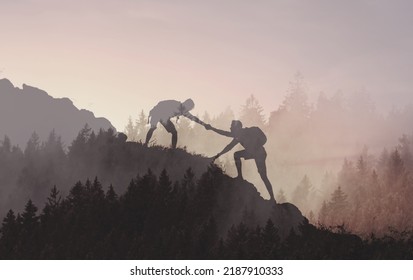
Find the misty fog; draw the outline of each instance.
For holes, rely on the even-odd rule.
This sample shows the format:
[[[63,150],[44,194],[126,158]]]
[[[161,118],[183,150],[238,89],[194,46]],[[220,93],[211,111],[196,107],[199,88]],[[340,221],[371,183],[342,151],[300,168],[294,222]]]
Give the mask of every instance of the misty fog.
[[[297,75],[291,83],[282,103],[274,106],[274,111],[266,118],[259,100],[253,95],[247,98],[244,105],[236,111],[229,109],[214,117],[206,112],[198,118],[220,129],[228,130],[233,119],[240,119],[245,126],[257,126],[263,129],[269,138],[265,146],[268,154],[267,161],[268,175],[272,183],[278,202],[288,201],[296,204],[312,223],[334,226],[344,224],[348,229],[362,233],[373,231],[382,233],[393,227],[400,229],[413,226],[412,217],[407,224],[387,213],[382,213],[385,217],[375,217],[380,213],[373,209],[390,207],[392,198],[398,191],[393,188],[398,182],[388,182],[390,163],[382,162],[396,156],[399,151],[411,189],[412,156],[410,153],[413,148],[413,131],[411,125],[413,118],[413,104],[405,104],[402,108],[383,113],[375,108],[375,102],[365,90],[350,95],[344,92],[328,93],[320,93],[317,101],[313,104],[308,101],[308,90],[301,75]],[[175,121],[178,132],[178,146],[186,149],[190,152],[212,157],[223,149],[232,140],[206,130],[201,126],[182,117]],[[130,119],[124,131],[128,136],[128,141],[144,141],[147,129],[147,113],[142,110],[139,116]],[[346,220],[339,217],[320,218],[320,211],[324,202],[326,206],[332,204],[339,187],[348,206],[345,212]],[[242,160],[244,178],[255,185],[264,198],[268,199],[268,194],[258,174],[253,160]],[[235,177],[236,171],[233,160],[233,154],[238,146],[216,161],[228,175]],[[160,124],[152,139],[152,145],[171,146],[171,136]],[[374,218],[380,226],[363,223]],[[357,211],[360,222],[349,219]],[[402,215],[411,216],[406,209],[401,209]],[[362,207],[364,217],[358,212]],[[408,200],[401,204],[409,204]],[[367,204],[370,209],[364,209]],[[366,200],[360,201],[361,197]]]

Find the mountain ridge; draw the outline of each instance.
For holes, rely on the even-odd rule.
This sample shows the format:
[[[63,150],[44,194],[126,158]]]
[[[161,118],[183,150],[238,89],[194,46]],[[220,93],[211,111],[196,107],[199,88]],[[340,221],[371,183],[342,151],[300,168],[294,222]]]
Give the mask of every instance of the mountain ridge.
[[[0,79],[0,138],[7,136],[16,144],[22,147],[26,145],[27,141],[32,133],[36,132],[41,140],[45,140],[53,129],[60,137],[67,147],[76,136],[79,130],[87,124],[93,130],[106,129],[110,128],[115,130],[114,126],[106,118],[97,117],[90,111],[83,109],[78,109],[69,98],[54,98],[45,91],[23,83],[22,88],[15,87],[11,81],[7,79]]]

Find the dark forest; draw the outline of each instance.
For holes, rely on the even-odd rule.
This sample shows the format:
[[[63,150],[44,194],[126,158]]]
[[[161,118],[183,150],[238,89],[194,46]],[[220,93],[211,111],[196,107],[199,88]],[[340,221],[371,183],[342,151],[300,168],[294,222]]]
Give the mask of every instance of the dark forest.
[[[364,239],[351,233],[341,223],[333,226],[314,225],[308,222],[292,204],[284,203],[275,206],[261,197],[253,185],[245,181],[240,183],[229,177],[218,167],[203,157],[191,154],[181,149],[172,150],[156,146],[147,148],[138,143],[127,143],[124,135],[102,130],[96,135],[86,127],[79,133],[66,154],[57,136],[52,133],[47,142],[40,144],[34,135],[23,152],[12,146],[5,138],[1,147],[2,170],[1,179],[9,178],[13,171],[20,168],[18,196],[29,197],[26,202],[20,202],[21,211],[11,210],[5,211],[1,227],[0,254],[1,259],[410,259],[412,255],[413,238],[409,232],[397,232],[379,237],[372,234]],[[162,155],[175,164],[155,172],[148,168],[140,173],[131,176],[131,170],[136,170],[134,161],[147,160],[152,157],[162,161]],[[60,174],[67,174],[70,169],[72,177],[79,176],[67,190],[57,185],[50,187],[50,182],[58,182]],[[100,177],[82,180],[84,174],[107,174],[101,177],[107,182],[109,177],[122,186],[116,186],[109,183],[102,185]],[[338,207],[343,192],[339,188],[326,208]],[[6,166],[10,168],[8,172],[4,172]],[[33,179],[42,178],[42,182]]]

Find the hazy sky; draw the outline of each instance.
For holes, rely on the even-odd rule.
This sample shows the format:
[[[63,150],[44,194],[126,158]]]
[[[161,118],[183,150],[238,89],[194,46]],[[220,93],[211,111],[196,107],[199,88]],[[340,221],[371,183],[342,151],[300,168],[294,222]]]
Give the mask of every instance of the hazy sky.
[[[91,109],[97,116],[107,117],[119,130],[123,130],[129,115],[137,116],[140,109],[148,110],[162,99],[183,100],[191,96],[197,104],[193,112],[201,114],[206,110],[217,113],[229,106],[237,113],[241,105],[250,94],[255,94],[267,112],[277,109],[296,71],[302,72],[313,101],[321,90],[330,95],[339,90],[350,94],[365,89],[377,103],[378,108],[388,108],[413,101],[413,1],[393,0],[350,1],[318,0],[273,0],[269,1],[187,0],[0,0],[0,78],[7,77],[18,87],[24,83],[44,89],[53,97],[70,97],[79,108]]]

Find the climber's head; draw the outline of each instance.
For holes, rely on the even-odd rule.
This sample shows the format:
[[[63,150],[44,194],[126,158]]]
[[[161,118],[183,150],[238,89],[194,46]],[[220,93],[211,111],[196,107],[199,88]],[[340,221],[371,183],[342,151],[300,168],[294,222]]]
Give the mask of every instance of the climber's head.
[[[232,133],[236,133],[240,131],[241,130],[243,126],[241,121],[237,120],[233,120],[231,124],[231,125],[230,129]]]
[[[192,99],[188,99],[186,100],[182,103],[182,107],[183,107],[185,112],[188,112],[194,108],[194,103]]]

